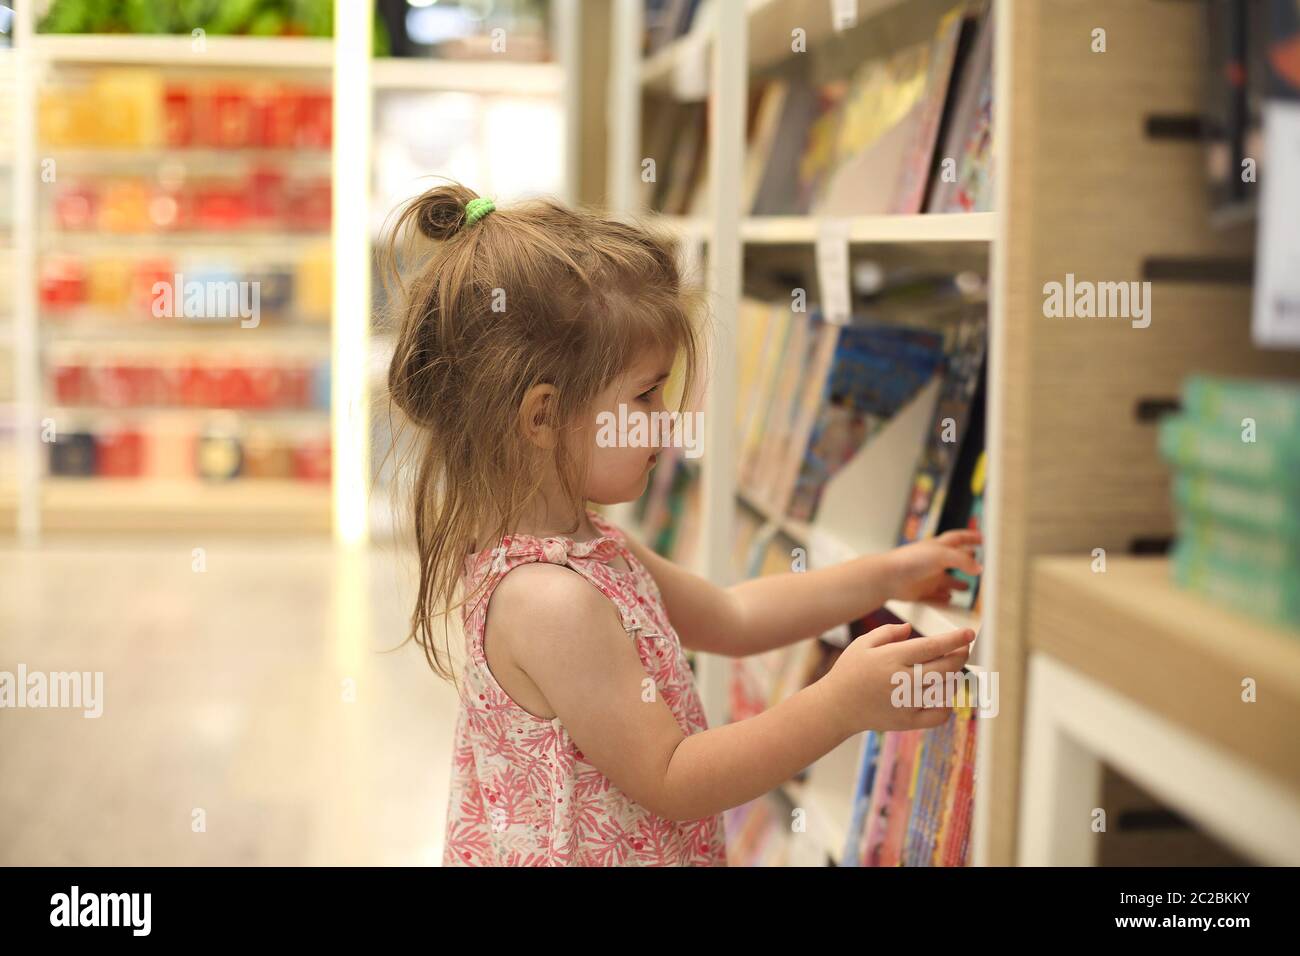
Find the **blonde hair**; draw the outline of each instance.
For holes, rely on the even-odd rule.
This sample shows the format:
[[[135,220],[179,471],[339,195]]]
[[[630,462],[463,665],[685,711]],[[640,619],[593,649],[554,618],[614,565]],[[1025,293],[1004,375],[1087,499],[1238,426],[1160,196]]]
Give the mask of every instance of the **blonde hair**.
[[[465,560],[484,529],[492,529],[480,551],[510,533],[542,485],[547,468],[552,468],[577,515],[586,504],[582,486],[587,448],[576,454],[561,440],[552,451],[537,448],[523,436],[517,415],[528,390],[545,382],[556,389],[545,424],[566,436],[581,428],[595,398],[647,348],[661,348],[681,359],[683,403],[691,397],[701,350],[692,299],[683,291],[672,243],[641,226],[539,200],[497,209],[467,227],[465,207],[477,194],[459,184],[430,189],[401,208],[383,253],[392,274],[397,274],[399,238],[413,228],[437,245],[415,271],[399,300],[397,340],[387,379],[390,399],[417,428],[413,458],[412,523],[419,564],[418,592],[408,637],[420,643],[434,672],[454,681],[445,618],[441,648],[434,641],[434,621],[484,593],[492,576],[456,600]]]

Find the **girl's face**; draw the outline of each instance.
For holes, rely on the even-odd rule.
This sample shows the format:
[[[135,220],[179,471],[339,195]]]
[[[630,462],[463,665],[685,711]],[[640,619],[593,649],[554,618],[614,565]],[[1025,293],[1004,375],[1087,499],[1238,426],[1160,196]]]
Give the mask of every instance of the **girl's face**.
[[[585,487],[586,498],[598,504],[612,504],[635,500],[645,491],[651,470],[656,463],[663,436],[671,435],[664,397],[664,389],[672,363],[673,355],[661,349],[647,352],[600,394],[593,405],[594,417],[585,439],[590,445],[590,460]]]

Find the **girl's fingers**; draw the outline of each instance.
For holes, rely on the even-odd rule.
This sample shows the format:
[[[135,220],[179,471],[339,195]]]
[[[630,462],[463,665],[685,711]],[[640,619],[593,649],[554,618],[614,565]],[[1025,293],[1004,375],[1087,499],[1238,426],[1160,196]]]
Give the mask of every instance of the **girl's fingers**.
[[[952,712],[951,707],[941,708],[922,708],[914,709],[909,717],[909,725],[911,729],[932,729],[943,725],[949,718]]]
[[[945,568],[955,568],[971,575],[979,575],[982,571],[982,567],[973,554],[964,550],[949,548],[945,555],[946,561]]]
[[[911,625],[907,623],[885,625],[877,628],[858,638],[858,640],[866,641],[869,646],[875,647],[906,640],[911,635]]]
[[[956,529],[945,533],[939,536],[938,540],[946,546],[956,547],[982,544],[983,537],[981,532],[968,529]]]
[[[899,656],[902,663],[908,664],[929,662],[941,658],[970,644],[974,637],[974,632],[968,628],[936,636],[916,638],[899,645]]]
[[[966,647],[933,661],[922,664],[922,676],[932,673],[943,675],[959,672],[969,659],[969,649]]]
[[[946,575],[943,587],[949,590],[969,590],[969,585],[965,580],[959,579],[951,575]]]

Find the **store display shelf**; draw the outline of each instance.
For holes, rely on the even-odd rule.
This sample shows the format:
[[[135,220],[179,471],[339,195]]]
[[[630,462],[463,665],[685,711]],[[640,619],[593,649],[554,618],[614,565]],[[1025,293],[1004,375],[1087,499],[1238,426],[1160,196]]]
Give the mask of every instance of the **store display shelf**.
[[[218,531],[272,533],[323,533],[331,529],[329,484],[249,479],[220,484],[206,484],[197,482],[91,478],[47,478],[42,485],[42,526],[51,531],[99,532]]]
[[[48,149],[48,156],[59,170],[100,174],[121,169],[156,171],[168,164],[213,168],[225,172],[244,163],[289,166],[311,165],[326,166],[333,160],[329,149],[231,148],[160,146],[80,146]]]
[[[155,249],[173,253],[179,248],[201,249],[208,252],[227,251],[249,255],[247,247],[252,244],[258,247],[257,258],[265,258],[265,247],[284,248],[288,254],[298,253],[303,247],[315,247],[329,242],[329,232],[275,232],[251,230],[243,231],[128,233],[87,232],[46,229],[40,238],[44,252],[73,252],[110,250],[138,252]]]
[[[331,69],[334,57],[334,42],[331,38],[164,35],[65,35],[43,34],[33,38],[32,51],[37,58],[49,62],[75,63],[149,64],[194,67],[254,67],[284,69]]]
[[[372,82],[376,91],[451,91],[474,94],[553,97],[563,91],[563,69],[560,64],[552,62],[465,61],[443,60],[427,58],[383,58],[372,61]]]
[[[56,421],[65,421],[70,419],[107,418],[118,420],[129,420],[143,417],[208,418],[235,416],[260,421],[272,421],[280,425],[303,424],[319,428],[327,424],[328,408],[246,408],[223,406],[202,407],[184,406],[128,406],[54,405],[48,414]]]
[[[1085,675],[1271,775],[1300,793],[1300,762],[1296,762],[1296,727],[1300,725],[1300,633],[1287,631],[1220,606],[1174,585],[1167,559],[1110,557],[1104,572],[1095,571],[1094,557],[1042,557],[1034,562],[1031,582],[1029,634],[1033,650],[1048,653]],[[1258,687],[1257,699],[1246,701],[1249,686]]]
[[[997,228],[997,214],[992,212],[980,213],[849,216],[835,221],[832,217],[795,215],[747,217],[740,222],[740,240],[747,245],[802,245],[816,243],[821,235],[834,233],[845,236],[851,244],[982,243],[994,242]],[[710,221],[705,217],[656,215],[650,221],[683,238],[706,242],[710,237]]]
[[[142,342],[164,342],[170,344],[231,345],[238,346],[249,344],[249,336],[256,335],[258,343],[315,343],[329,334],[331,325],[326,321],[298,321],[264,318],[254,326],[243,328],[238,319],[208,320],[155,319],[117,322],[78,320],[68,321],[46,313],[43,317],[42,337],[47,341],[73,346],[81,344],[98,346]]]

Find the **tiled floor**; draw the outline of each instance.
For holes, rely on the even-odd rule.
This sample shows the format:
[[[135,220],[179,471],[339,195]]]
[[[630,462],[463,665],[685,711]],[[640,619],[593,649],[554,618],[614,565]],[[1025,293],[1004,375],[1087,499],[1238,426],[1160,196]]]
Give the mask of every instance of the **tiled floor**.
[[[0,864],[427,864],[440,860],[456,691],[433,675],[415,644],[400,647],[411,602],[412,561],[389,546],[359,558],[336,554],[326,541],[56,541],[33,550],[0,546],[0,671],[103,671],[103,716],[93,720],[71,710],[0,708]]]

